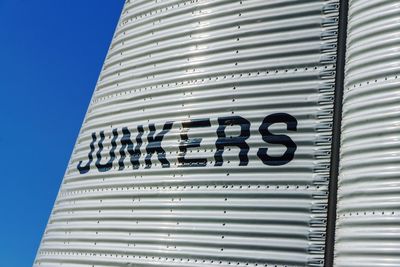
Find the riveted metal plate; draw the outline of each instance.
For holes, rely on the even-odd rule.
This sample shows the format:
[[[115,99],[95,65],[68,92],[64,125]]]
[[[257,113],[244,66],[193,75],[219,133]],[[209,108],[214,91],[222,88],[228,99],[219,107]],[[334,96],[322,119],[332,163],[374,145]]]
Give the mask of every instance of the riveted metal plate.
[[[332,115],[336,54],[338,1],[249,0],[237,1],[225,0],[155,1],[126,1],[109,51],[37,255],[35,266],[223,266],[323,266]]]
[[[336,242],[335,247],[335,266],[372,266],[400,266],[399,247],[400,193],[399,122],[400,64],[400,1],[373,1],[350,0],[349,7],[348,33],[345,86],[343,109],[341,157],[338,191]]]

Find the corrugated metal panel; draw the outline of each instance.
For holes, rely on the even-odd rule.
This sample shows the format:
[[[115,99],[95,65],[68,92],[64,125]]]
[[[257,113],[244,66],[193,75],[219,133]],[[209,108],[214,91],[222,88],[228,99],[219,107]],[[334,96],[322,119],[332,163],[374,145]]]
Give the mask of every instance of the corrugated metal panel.
[[[400,166],[399,155],[400,149],[399,134],[400,126],[399,121],[400,81],[397,77],[400,73],[400,2],[396,0],[388,1],[375,0],[371,1],[350,0],[347,54],[342,130],[341,163],[339,181],[337,225],[335,253],[335,266],[386,266],[400,266],[400,215]]]
[[[323,266],[323,261],[328,179],[338,13],[338,1],[249,0],[245,1],[202,0],[180,1],[126,1],[126,3],[113,40],[35,261],[35,266],[195,266]],[[183,155],[188,159],[201,158],[192,162],[184,162]],[[90,157],[90,169],[85,168]]]

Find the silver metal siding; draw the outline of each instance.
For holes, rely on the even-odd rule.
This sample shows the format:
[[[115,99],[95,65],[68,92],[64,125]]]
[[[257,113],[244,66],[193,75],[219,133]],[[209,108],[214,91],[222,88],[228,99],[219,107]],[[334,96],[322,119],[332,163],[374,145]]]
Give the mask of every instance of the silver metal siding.
[[[261,0],[225,1],[221,0],[161,1],[136,0],[126,2],[115,34],[37,255],[34,266],[233,266],[323,266],[332,115],[336,53],[338,0],[295,1],[291,0]],[[134,170],[126,157],[124,170],[120,170],[116,160],[109,172],[98,172],[93,166],[87,174],[80,174],[77,169],[78,162],[86,162],[92,133],[105,132],[103,159],[108,160],[112,130],[117,128],[120,139],[122,127],[129,127],[135,140],[138,125],[144,125],[143,143],[139,168]],[[287,134],[297,145],[296,157],[285,166],[266,166],[257,157],[258,148],[267,146],[272,155],[282,155],[285,147],[264,143],[258,129],[266,115],[283,112],[298,119],[297,131],[287,131],[285,124],[278,124],[271,129],[276,134]],[[251,122],[249,145],[249,162],[247,166],[239,166],[238,150],[235,146],[225,150],[223,166],[216,166],[214,157],[219,117],[240,115]],[[207,158],[206,167],[182,167],[177,160],[181,135],[189,129],[182,128],[182,121],[210,117],[211,127],[190,130],[189,135],[202,138],[201,148],[188,150],[187,157]],[[147,168],[144,160],[149,124],[154,123],[158,134],[166,121],[174,121],[173,127],[164,138],[162,144],[171,168],[164,168],[153,156],[151,168]],[[239,127],[226,127],[226,135],[238,136]]]
[[[348,36],[345,87],[343,106],[342,139],[337,212],[337,222],[335,252],[335,266],[341,267],[348,266],[386,266],[400,266],[400,244],[399,240],[400,226],[400,201],[399,128],[399,105],[400,81],[397,77],[400,73],[400,2],[395,0],[372,0],[367,1],[351,0],[349,7]]]

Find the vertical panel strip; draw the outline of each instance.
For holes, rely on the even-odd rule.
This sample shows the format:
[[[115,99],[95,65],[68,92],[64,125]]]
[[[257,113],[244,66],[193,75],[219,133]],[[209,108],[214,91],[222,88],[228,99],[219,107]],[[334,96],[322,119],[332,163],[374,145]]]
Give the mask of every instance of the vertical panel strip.
[[[341,0],[339,9],[338,38],[335,85],[335,95],[333,115],[332,138],[331,158],[330,177],[328,202],[327,221],[326,243],[325,254],[325,266],[329,267],[333,266],[334,250],[336,215],[337,191],[337,186],[339,171],[340,151],[341,129],[343,92],[345,72],[346,50],[347,25],[348,15],[348,0]]]

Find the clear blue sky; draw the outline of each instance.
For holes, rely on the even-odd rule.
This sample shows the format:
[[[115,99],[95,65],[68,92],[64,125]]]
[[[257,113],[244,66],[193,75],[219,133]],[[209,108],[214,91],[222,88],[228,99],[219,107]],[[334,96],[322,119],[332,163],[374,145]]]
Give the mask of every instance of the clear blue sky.
[[[62,1],[48,0],[35,1],[29,0],[0,0],[0,149],[0,206],[1,210],[0,227],[0,265],[7,267],[20,267],[31,266],[43,233],[89,102],[123,5],[124,0],[66,0]]]

